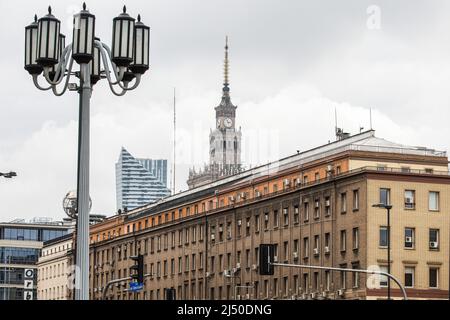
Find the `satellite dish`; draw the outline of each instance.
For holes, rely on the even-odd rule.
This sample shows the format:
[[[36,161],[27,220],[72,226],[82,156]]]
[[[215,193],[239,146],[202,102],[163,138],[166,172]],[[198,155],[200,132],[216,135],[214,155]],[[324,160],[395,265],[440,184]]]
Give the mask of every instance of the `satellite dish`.
[[[77,204],[77,190],[73,190],[68,192],[65,196],[63,200],[63,208],[67,216],[68,216],[73,219],[77,218],[78,211]],[[89,212],[91,209],[92,205],[92,201],[90,197],[89,198]]]

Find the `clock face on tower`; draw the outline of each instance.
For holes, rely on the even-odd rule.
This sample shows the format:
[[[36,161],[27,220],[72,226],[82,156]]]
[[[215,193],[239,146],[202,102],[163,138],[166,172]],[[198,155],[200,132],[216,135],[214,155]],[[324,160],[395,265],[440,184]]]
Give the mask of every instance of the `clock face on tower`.
[[[228,128],[231,128],[233,123],[231,119],[230,118],[226,118],[224,121],[224,125]]]

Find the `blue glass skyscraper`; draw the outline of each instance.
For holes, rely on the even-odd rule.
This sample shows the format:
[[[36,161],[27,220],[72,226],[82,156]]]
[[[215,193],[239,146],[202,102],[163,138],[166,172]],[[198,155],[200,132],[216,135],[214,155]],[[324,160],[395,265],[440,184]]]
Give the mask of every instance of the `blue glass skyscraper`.
[[[123,210],[126,208],[128,210],[155,202],[162,198],[171,194],[170,190],[167,187],[167,160],[163,159],[154,160],[152,159],[144,159],[134,158],[126,149],[122,147],[118,161],[116,164],[116,182],[117,208]]]

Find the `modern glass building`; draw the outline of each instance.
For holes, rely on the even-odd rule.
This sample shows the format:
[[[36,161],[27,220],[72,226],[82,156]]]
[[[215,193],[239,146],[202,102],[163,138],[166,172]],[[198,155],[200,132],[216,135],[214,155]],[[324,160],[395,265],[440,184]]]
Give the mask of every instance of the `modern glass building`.
[[[36,265],[44,242],[64,235],[71,231],[71,226],[61,222],[53,222],[49,219],[38,218],[27,222],[18,219],[10,222],[0,223],[0,300],[35,300],[37,297],[36,293],[37,277]]]
[[[117,208],[122,210],[126,209],[128,210],[155,202],[162,198],[172,194],[167,187],[167,160],[163,159],[157,159],[159,160],[134,158],[126,149],[122,147],[118,161],[116,164],[116,182]]]

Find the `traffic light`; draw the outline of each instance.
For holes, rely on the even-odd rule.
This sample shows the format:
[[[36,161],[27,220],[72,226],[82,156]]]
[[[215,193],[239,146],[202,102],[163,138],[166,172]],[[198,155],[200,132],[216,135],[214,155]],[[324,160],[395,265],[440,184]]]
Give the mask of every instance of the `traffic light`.
[[[260,259],[259,264],[259,274],[262,275],[274,275],[274,267],[272,263],[274,262],[274,253],[275,245],[271,244],[260,244],[259,248],[260,256],[259,254]]]
[[[130,267],[130,271],[132,279],[139,283],[143,283],[144,281],[144,259],[143,255],[139,254],[139,255],[129,257],[134,261],[134,265]]]
[[[176,300],[176,289],[172,288],[166,288],[165,290],[166,300]]]

